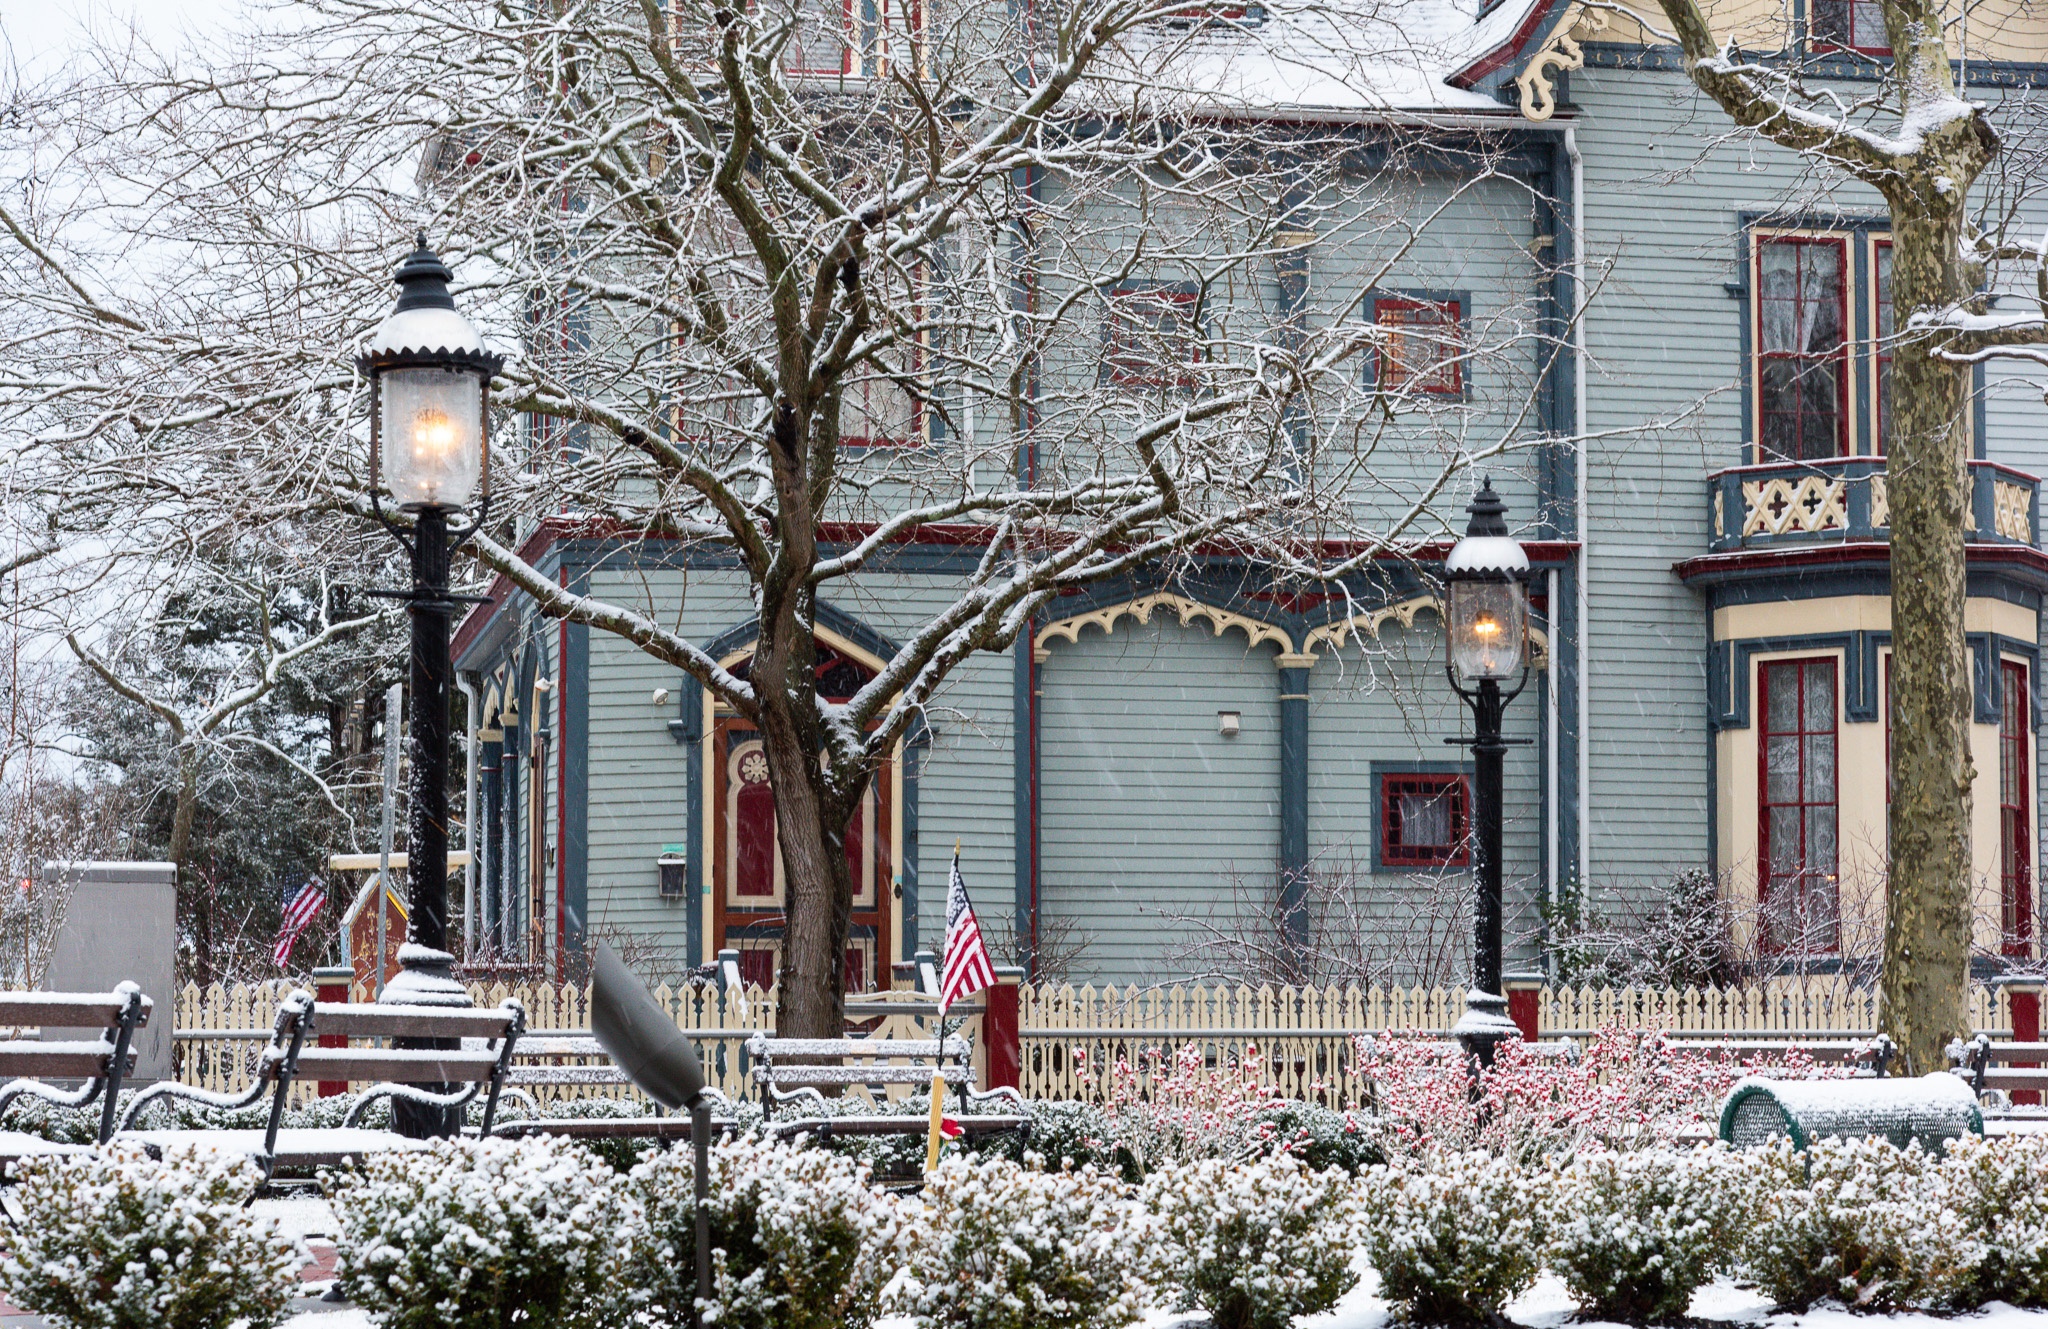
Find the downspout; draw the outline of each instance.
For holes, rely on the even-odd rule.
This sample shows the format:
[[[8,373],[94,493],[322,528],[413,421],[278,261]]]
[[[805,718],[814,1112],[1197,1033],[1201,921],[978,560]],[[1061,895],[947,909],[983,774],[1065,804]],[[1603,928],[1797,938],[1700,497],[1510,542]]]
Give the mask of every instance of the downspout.
[[[1577,676],[1577,760],[1578,886],[1582,892],[1590,879],[1590,628],[1590,516],[1588,508],[1588,471],[1585,438],[1587,431],[1586,363],[1583,159],[1576,138],[1575,123],[1564,124],[1564,144],[1571,170],[1572,282],[1573,427],[1581,440],[1575,446],[1574,487],[1574,519],[1578,550],[1576,589]]]
[[[476,816],[478,769],[478,700],[474,687],[466,674],[457,673],[456,684],[465,699],[465,781],[463,846],[467,853],[463,876],[465,914],[463,931],[466,959],[474,953],[477,942],[477,884],[478,838],[476,834]]]

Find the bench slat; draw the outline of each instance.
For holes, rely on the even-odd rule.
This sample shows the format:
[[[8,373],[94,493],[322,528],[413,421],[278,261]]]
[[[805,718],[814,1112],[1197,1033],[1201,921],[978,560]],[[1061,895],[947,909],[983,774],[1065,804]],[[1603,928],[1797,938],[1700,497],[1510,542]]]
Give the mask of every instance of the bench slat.
[[[1990,1061],[1995,1064],[2002,1062],[2025,1062],[2040,1061],[2048,1064],[2048,1043],[2036,1042],[1991,1042],[1987,1044]]]
[[[22,1077],[39,1078],[99,1078],[111,1062],[113,1047],[105,1042],[49,1042],[13,1040],[0,1042],[0,1080]],[[132,1047],[128,1054],[128,1068],[132,1070],[137,1053]]]
[[[423,1006],[338,1004],[314,1006],[314,1030],[321,1035],[345,1035],[353,1037],[456,1037],[503,1038],[514,1014],[504,1008],[448,1008]]]
[[[841,1039],[783,1039],[758,1036],[749,1040],[747,1046],[751,1055],[771,1058],[798,1057],[930,1058],[941,1055],[939,1040]],[[948,1037],[945,1041],[944,1056],[966,1056],[971,1047],[964,1038]]]
[[[928,1084],[934,1072],[931,1068],[906,1066],[841,1067],[817,1066],[780,1066],[772,1068],[756,1066],[751,1073],[757,1083],[770,1084],[780,1088],[832,1085]],[[948,1084],[965,1083],[970,1073],[963,1067],[948,1066],[940,1073]]]
[[[0,992],[0,1025],[60,1028],[91,1028],[117,1025],[126,1002],[107,993],[86,994],[41,992]],[[138,1028],[146,1024],[153,1005],[146,996],[142,1003]]]
[[[808,1133],[859,1136],[921,1135],[928,1131],[928,1120],[920,1116],[853,1116],[834,1118],[808,1118],[770,1123],[770,1132],[779,1137]],[[1032,1118],[1024,1116],[951,1117],[967,1137],[1017,1130],[1032,1125]]]
[[[298,1075],[300,1079],[393,1082],[400,1083],[481,1082],[490,1079],[496,1065],[496,1053],[455,1050],[358,1049],[303,1047],[298,1058]]]

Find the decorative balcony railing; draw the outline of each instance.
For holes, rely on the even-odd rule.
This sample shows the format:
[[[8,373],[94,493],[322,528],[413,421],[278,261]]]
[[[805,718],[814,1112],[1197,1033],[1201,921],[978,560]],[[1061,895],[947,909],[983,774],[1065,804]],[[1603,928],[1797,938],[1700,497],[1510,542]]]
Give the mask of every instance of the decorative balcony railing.
[[[1780,462],[1730,468],[1709,475],[1711,550],[1716,553],[1747,549],[1889,539],[1889,514],[1884,457],[1853,457],[1814,462]],[[2041,546],[2040,478],[1987,460],[1969,462],[1971,489],[1972,542]]]

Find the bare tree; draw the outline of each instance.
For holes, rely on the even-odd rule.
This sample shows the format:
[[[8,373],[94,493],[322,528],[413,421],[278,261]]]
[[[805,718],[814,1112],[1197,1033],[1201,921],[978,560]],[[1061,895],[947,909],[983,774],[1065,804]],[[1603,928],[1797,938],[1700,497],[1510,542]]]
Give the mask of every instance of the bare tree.
[[[1877,0],[1893,64],[1868,96],[1810,84],[1799,60],[1753,57],[1715,33],[1697,0],[1657,0],[1692,79],[1737,124],[1876,189],[1891,209],[1891,292],[1897,321],[1887,413],[1893,643],[1889,884],[1882,987],[1883,1023],[1916,1069],[1938,1066],[1947,1041],[1968,1034],[1967,975],[1971,941],[1969,811],[1973,770],[1969,756],[1970,668],[1964,634],[1965,538],[1971,524],[1967,475],[1970,366],[2004,350],[2048,360],[2048,267],[2038,246],[2008,236],[1973,190],[2001,150],[1988,107],[1958,96],[1949,15],[1937,0]],[[2015,315],[1990,312],[1991,267],[2020,263],[2040,272],[2042,308]]]
[[[1248,27],[1186,0],[1062,0],[1021,9],[989,0],[877,8],[871,22],[835,5],[576,0],[531,9],[465,0],[315,0],[286,29],[195,59],[110,50],[89,74],[23,104],[35,140],[33,187],[1,217],[21,298],[0,333],[0,419],[28,434],[38,500],[62,511],[227,494],[242,513],[368,512],[368,481],[348,352],[382,308],[394,243],[425,223],[469,285],[460,298],[524,351],[496,387],[526,427],[502,429],[495,514],[477,557],[553,617],[614,633],[688,674],[764,735],[789,898],[780,1020],[791,1035],[837,1034],[851,887],[842,840],[868,783],[964,659],[1008,647],[1059,594],[1150,568],[1221,554],[1341,593],[1373,560],[1443,534],[1435,509],[1462,471],[1533,444],[1539,383],[1568,335],[1527,306],[1405,329],[1400,355],[1358,302],[1402,272],[1439,218],[1506,196],[1524,225],[1532,200],[1486,136],[1244,117],[1214,82],[1213,43]],[[759,637],[750,660],[729,668],[649,600],[605,599],[560,585],[519,552],[544,522],[721,558],[750,597]],[[819,695],[817,599],[871,571],[903,542],[938,539],[979,551],[979,563],[850,698]],[[1373,69],[1415,54],[1397,1],[1274,0],[1246,48],[1372,92]],[[1472,401],[1431,390],[1432,374],[1480,368],[1499,389]],[[1310,249],[1347,280],[1309,282]]]

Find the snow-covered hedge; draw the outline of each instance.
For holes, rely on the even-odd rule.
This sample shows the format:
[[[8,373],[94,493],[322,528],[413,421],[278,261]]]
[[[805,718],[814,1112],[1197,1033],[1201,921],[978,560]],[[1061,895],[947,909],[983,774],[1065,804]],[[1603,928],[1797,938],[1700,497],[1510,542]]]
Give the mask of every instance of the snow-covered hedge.
[[[1884,1310],[1954,1302],[1967,1280],[1972,1251],[1962,1216],[1940,1203],[1937,1162],[1917,1146],[1901,1150],[1878,1136],[1852,1140],[1825,1139],[1798,1153],[1786,1142],[1747,1152],[1755,1201],[1743,1262],[1750,1275],[1782,1307],[1798,1311],[1829,1297],[1858,1310]]]
[[[2048,1306],[2048,1136],[2032,1135],[1992,1141],[1966,1136],[1951,1143],[1937,1181],[1939,1205],[1962,1220],[1969,1244],[1968,1269],[1952,1299],[1971,1307],[1995,1300],[2028,1307]]]
[[[338,1221],[339,1285],[345,1294],[393,1329],[500,1329],[515,1322],[534,1329],[577,1324],[591,1313],[593,1298],[610,1295],[627,1246],[621,1234],[631,1226],[613,1170],[571,1141],[537,1137],[517,1140],[440,1140],[424,1151],[373,1154],[354,1169],[322,1175]]]
[[[1327,1311],[1357,1280],[1351,1264],[1355,1239],[1355,1184],[1342,1170],[1312,1171],[1287,1154],[1242,1164],[1209,1159],[1156,1168],[1145,1181],[1140,1200],[1160,1224],[1163,1281],[1178,1292],[1182,1309],[1201,1308],[1210,1314],[1215,1329],[1285,1329],[1296,1315]]]
[[[1120,1329],[1139,1320],[1151,1296],[1147,1271],[1153,1257],[1153,1226],[1119,1178],[1094,1168],[1050,1172],[1000,1159],[946,1159],[924,1188],[920,1234],[912,1249],[908,1278],[891,1290],[890,1309],[911,1316],[919,1325],[955,1329]]]
[[[1360,1198],[1366,1247],[1382,1281],[1383,1294],[1419,1322],[1438,1324],[1493,1323],[1508,1302],[1532,1285],[1538,1273],[1543,1233],[1542,1200],[1552,1176],[1493,1155],[1477,1151],[1434,1155],[1402,1166],[1376,1166],[1364,1176]]]
[[[1596,1148],[1582,1150],[1548,1188],[1546,1261],[1591,1317],[1634,1324],[1673,1322],[1685,1316],[1692,1293],[1730,1262],[1747,1208],[1749,1172],[1741,1157],[1720,1144],[1682,1151],[1622,1152]]]
[[[736,1329],[865,1329],[877,1315],[880,1292],[902,1264],[909,1227],[898,1200],[871,1187],[867,1165],[818,1149],[743,1139],[722,1142],[712,1149],[709,1205],[714,1287],[705,1321]],[[625,1181],[641,1223],[627,1283],[650,1324],[685,1324],[695,1284],[694,1155],[686,1149],[648,1156]]]
[[[305,1255],[297,1243],[280,1235],[270,1221],[252,1216],[243,1205],[263,1177],[253,1160],[216,1153],[172,1149],[161,1162],[152,1160],[139,1145],[118,1144],[90,1153],[27,1160],[20,1165],[16,1195],[25,1221],[5,1234],[10,1256],[0,1263],[0,1288],[10,1302],[62,1326],[91,1329],[268,1329],[279,1322],[296,1287]]]

